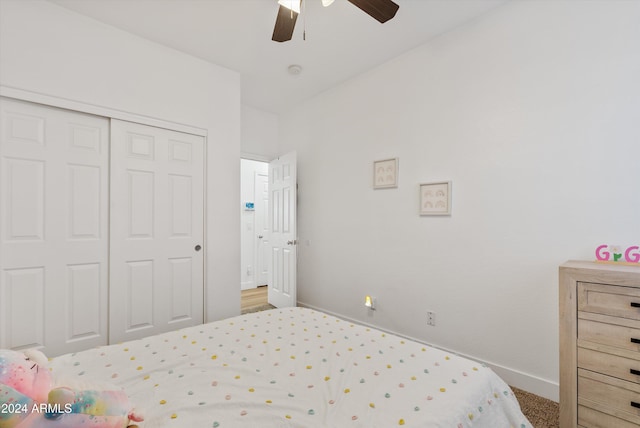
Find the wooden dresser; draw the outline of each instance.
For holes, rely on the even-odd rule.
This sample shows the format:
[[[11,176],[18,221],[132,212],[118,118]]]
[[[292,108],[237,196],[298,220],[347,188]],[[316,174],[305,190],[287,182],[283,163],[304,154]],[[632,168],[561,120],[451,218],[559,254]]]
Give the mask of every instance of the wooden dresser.
[[[589,262],[569,261],[560,267],[559,297],[560,313],[560,428],[580,427],[589,428],[640,428],[640,266],[630,266]]]

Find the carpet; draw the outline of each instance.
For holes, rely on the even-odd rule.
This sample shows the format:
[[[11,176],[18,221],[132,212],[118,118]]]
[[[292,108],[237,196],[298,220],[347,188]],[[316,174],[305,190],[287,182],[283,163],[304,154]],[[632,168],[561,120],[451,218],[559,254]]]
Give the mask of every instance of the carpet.
[[[559,428],[559,404],[553,401],[519,389],[511,387],[521,407],[523,413],[535,428]]]

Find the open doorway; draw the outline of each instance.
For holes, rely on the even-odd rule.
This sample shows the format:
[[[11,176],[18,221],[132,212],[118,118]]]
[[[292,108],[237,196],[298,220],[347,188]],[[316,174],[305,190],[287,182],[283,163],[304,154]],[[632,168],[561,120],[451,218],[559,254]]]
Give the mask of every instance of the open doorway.
[[[296,279],[297,239],[296,229],[297,219],[296,215],[297,199],[297,157],[295,152],[289,152],[268,163],[253,160],[241,159],[241,295],[247,291],[266,286],[268,304],[279,308],[297,305]]]
[[[268,163],[260,161],[241,159],[241,285],[241,290],[250,290],[268,285],[269,269],[268,257],[269,245],[269,227],[268,216],[269,212],[268,171]]]

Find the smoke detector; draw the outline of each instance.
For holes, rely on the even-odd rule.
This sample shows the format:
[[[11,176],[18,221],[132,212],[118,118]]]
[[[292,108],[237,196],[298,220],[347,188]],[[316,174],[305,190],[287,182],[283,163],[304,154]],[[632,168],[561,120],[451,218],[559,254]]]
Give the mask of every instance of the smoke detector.
[[[302,68],[301,66],[296,64],[293,64],[289,66],[288,69],[289,74],[296,76],[302,73]]]

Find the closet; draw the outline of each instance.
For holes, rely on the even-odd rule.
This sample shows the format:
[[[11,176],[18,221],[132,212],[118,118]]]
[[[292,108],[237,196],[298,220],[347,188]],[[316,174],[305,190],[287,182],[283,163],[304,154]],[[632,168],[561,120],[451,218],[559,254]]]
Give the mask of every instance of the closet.
[[[0,100],[0,348],[22,349],[36,347],[51,356],[203,323],[204,276],[203,272],[204,194],[204,137],[160,128],[5,98]]]

